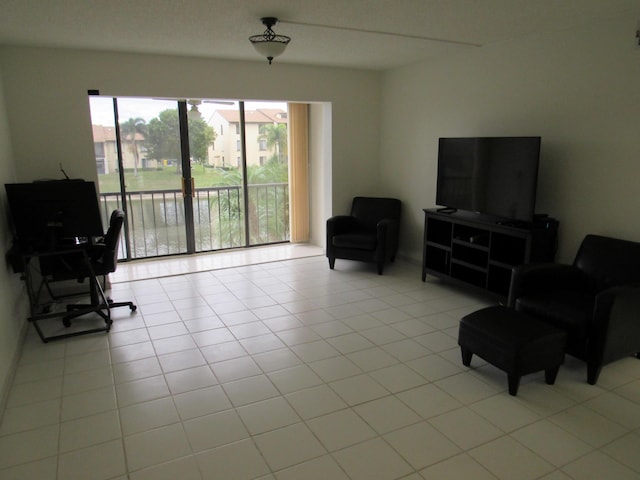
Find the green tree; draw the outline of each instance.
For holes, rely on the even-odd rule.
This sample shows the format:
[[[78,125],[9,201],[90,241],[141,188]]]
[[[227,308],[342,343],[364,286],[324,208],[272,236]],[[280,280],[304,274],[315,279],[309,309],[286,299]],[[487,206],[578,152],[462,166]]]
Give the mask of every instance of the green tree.
[[[279,161],[273,158],[261,167],[261,173],[260,178],[262,181],[257,183],[288,183],[288,163]]]
[[[266,140],[267,148],[275,148],[275,158],[280,162],[285,162],[287,157],[287,124],[266,124],[260,126],[260,133],[259,140]]]
[[[281,184],[287,182],[287,165],[280,162],[270,162],[263,166],[253,165],[247,166],[248,202],[249,234],[250,241],[252,245],[278,241],[289,236],[289,210],[288,189],[283,189],[273,186],[266,186],[262,189],[255,186],[266,184]],[[223,195],[213,200],[213,209],[227,212],[229,220],[220,225],[222,236],[230,242],[231,246],[244,246],[244,229],[240,230],[236,229],[235,225],[242,225],[243,202],[234,195]],[[223,172],[218,185],[232,187],[238,187],[238,193],[242,184],[242,173],[240,169],[230,169]],[[283,215],[274,215],[274,212],[281,212]]]
[[[179,121],[177,109],[169,109],[163,111],[149,122],[148,126],[147,147],[150,157],[158,160],[167,159],[175,160],[177,164],[177,172],[181,173],[181,155]],[[203,163],[207,158],[208,147],[213,143],[216,137],[215,130],[200,118],[188,117],[189,141],[190,156],[198,163]]]
[[[208,149],[214,142],[217,136],[214,129],[210,126],[202,119],[189,117],[188,119],[189,135],[189,145],[191,157],[199,164],[204,164],[208,158]]]
[[[126,121],[120,123],[120,131],[122,135],[124,143],[129,142],[129,148],[134,157],[134,176],[138,175],[139,153],[138,142],[136,138],[137,135],[141,135],[145,139],[147,135],[147,125],[144,119],[139,117],[134,118],[130,118]]]
[[[178,114],[177,109],[169,109],[161,112],[157,117],[150,120],[148,124],[148,134],[146,144],[148,152],[148,156],[157,160],[169,159],[174,160],[179,164],[181,158]]]

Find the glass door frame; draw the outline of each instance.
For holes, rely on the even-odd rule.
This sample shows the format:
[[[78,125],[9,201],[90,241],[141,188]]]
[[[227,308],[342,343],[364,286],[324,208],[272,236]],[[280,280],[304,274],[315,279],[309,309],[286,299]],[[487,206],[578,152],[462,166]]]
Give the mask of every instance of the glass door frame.
[[[191,112],[187,110],[191,102],[187,99],[168,99],[140,97],[118,97],[110,96],[113,114],[116,148],[116,162],[118,173],[119,190],[106,190],[119,199],[120,206],[128,216],[123,231],[122,260],[128,260],[204,252],[210,249],[197,249],[202,241],[199,231],[200,225],[195,217],[199,213],[200,205],[199,192],[196,188],[192,168],[189,125]],[[127,138],[122,137],[126,134],[122,125],[119,110],[127,112],[127,105],[118,103],[128,99],[171,100],[177,108],[178,138],[180,150],[178,164],[181,168],[180,176],[181,187],[176,186],[175,193],[183,198],[183,226],[179,226],[184,244],[177,252],[157,253],[148,256],[145,251],[142,256],[138,256],[138,249],[136,241],[138,237],[137,229],[133,223],[133,210],[137,209],[135,200],[130,198],[126,165],[128,161],[125,152]],[[253,243],[252,223],[255,219],[251,215],[252,198],[250,191],[252,187],[251,182],[248,156],[250,147],[247,143],[247,128],[251,126],[253,134],[255,120],[251,120],[251,125],[247,125],[246,110],[246,101],[236,100],[238,129],[238,172],[240,177],[239,192],[242,196],[237,205],[241,208],[238,226],[244,228],[244,232],[238,231],[236,246],[243,248],[271,243]],[[290,241],[285,239],[274,243],[280,243]],[[104,214],[109,217],[106,208]],[[222,248],[235,248],[231,246]],[[135,136],[133,140],[135,146]]]
[[[181,150],[182,176],[181,180],[182,184],[182,192],[184,203],[184,208],[187,249],[186,253],[191,254],[196,253],[195,231],[195,227],[193,207],[193,199],[195,195],[195,183],[191,173],[191,166],[189,142],[188,121],[188,113],[186,100],[178,100],[178,112]]]
[[[114,120],[116,140],[116,148],[120,189],[120,200],[126,219],[128,214],[128,205],[126,193],[126,187],[123,155],[122,150],[122,141],[119,118],[118,105],[118,98],[114,96],[112,100],[113,104]],[[131,250],[130,231],[129,222],[125,220],[123,227],[123,233],[125,238],[124,247],[126,260],[129,261],[132,259]]]
[[[250,247],[250,242],[249,208],[249,198],[248,179],[247,160],[246,129],[245,108],[244,101],[238,101],[239,112],[240,134],[241,153],[243,201],[244,219],[244,243],[245,247]]]
[[[186,254],[196,253],[195,232],[195,225],[193,211],[193,198],[195,194],[195,184],[191,172],[188,125],[188,112],[186,100],[177,100],[180,140],[181,162],[181,186],[184,205],[186,244]],[[122,141],[118,108],[118,97],[113,97],[113,103],[117,149],[117,155],[120,189],[120,199],[123,211],[128,214],[127,191],[125,176],[124,161],[122,153]],[[124,222],[125,250],[126,261],[132,260],[129,223]]]

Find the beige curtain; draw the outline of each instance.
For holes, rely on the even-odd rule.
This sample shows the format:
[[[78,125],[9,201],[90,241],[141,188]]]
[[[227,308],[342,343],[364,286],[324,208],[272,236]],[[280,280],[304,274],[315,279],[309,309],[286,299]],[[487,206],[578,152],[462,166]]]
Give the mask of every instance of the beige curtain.
[[[290,217],[290,224],[291,228],[290,241],[294,243],[309,242],[309,196],[308,187],[309,183],[308,172],[308,104],[288,103],[289,125],[289,152],[290,156],[289,175]]]

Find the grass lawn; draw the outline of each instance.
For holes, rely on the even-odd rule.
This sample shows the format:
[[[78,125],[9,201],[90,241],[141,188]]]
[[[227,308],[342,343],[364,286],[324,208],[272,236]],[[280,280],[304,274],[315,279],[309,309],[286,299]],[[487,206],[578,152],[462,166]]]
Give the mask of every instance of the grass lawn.
[[[175,167],[170,167],[162,170],[138,171],[137,177],[132,172],[126,171],[125,176],[126,187],[128,191],[160,190],[181,190],[181,175],[177,173]],[[195,165],[192,170],[192,175],[195,180],[196,187],[201,187],[220,186],[221,170],[213,168],[206,169],[199,165]],[[98,175],[98,179],[101,193],[111,193],[120,191],[119,177],[118,173]]]

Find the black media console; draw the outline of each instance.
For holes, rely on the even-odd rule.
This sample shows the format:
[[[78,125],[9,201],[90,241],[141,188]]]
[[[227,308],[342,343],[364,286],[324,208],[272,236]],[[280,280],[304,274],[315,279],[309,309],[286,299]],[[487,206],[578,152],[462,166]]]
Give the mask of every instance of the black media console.
[[[422,280],[425,281],[428,274],[459,284],[486,291],[501,299],[507,299],[511,278],[511,271],[514,266],[525,263],[554,261],[556,247],[558,223],[555,219],[544,217],[529,224],[518,222],[513,224],[498,221],[494,218],[473,213],[460,211],[447,213],[436,209],[424,209],[425,217],[422,271]]]

